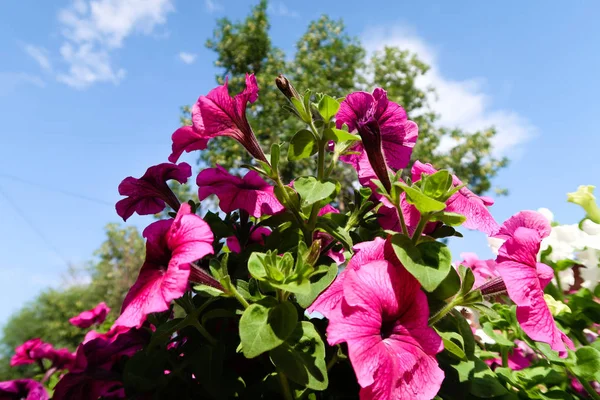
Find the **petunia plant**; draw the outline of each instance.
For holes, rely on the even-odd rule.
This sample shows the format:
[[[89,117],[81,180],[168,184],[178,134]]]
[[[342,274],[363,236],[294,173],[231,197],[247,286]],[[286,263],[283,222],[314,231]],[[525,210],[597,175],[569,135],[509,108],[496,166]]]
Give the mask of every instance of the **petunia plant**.
[[[256,79],[249,73],[244,91],[230,96],[227,83],[200,97],[192,109],[192,126],[179,128],[172,136],[172,151],[167,162],[150,167],[141,178],[127,177],[118,188],[123,197],[115,206],[121,218],[158,213],[171,217],[153,222],[144,231],[147,256],[114,324],[107,330],[90,330],[75,354],[63,354],[37,339],[23,344],[15,353],[14,364],[38,362],[45,371],[44,380],[54,399],[156,398],[161,399],[463,399],[546,399],[599,398],[600,343],[597,339],[600,314],[597,285],[564,288],[560,280],[566,269],[578,269],[581,261],[552,258],[551,239],[555,228],[544,212],[522,211],[499,224],[488,210],[494,200],[476,195],[451,171],[438,170],[423,159],[410,163],[419,128],[383,89],[351,93],[341,99],[307,90],[301,94],[283,75],[274,80],[282,95],[283,108],[304,125],[288,143],[276,143],[263,150],[245,113],[249,103],[260,102]],[[244,170],[229,171],[218,165],[209,165],[196,176],[199,202],[176,197],[168,183],[172,179],[184,184],[192,176],[189,164],[176,164],[183,152],[200,151],[217,135],[237,140],[254,159]],[[461,237],[460,229],[479,230],[496,247],[496,259],[482,260],[467,252],[454,264],[447,238]],[[43,399],[50,395],[34,380],[0,382],[0,398]],[[314,174],[283,181],[282,166],[304,159],[314,159]],[[102,323],[109,310],[103,304],[70,320],[84,330]],[[357,171],[353,198],[343,197],[351,191],[332,178],[340,167]],[[584,202],[589,217],[581,223],[594,229],[597,208],[590,190],[571,201]],[[200,213],[202,203],[218,203],[219,211]]]

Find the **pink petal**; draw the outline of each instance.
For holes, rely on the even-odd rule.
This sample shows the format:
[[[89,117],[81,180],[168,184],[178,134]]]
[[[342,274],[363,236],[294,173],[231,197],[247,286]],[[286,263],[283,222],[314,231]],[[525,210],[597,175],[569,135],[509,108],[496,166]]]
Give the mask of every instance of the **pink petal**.
[[[191,126],[183,126],[175,131],[172,136],[172,152],[168,159],[170,162],[175,163],[179,159],[183,152],[190,152],[196,150],[203,150],[207,148],[208,140],[199,133]]]
[[[548,220],[541,214],[535,211],[526,210],[518,213],[513,216],[506,221],[504,223],[499,230],[494,236],[506,239],[514,235],[515,231],[519,228],[529,228],[537,231],[539,235],[542,239],[548,237],[551,231],[551,226]]]

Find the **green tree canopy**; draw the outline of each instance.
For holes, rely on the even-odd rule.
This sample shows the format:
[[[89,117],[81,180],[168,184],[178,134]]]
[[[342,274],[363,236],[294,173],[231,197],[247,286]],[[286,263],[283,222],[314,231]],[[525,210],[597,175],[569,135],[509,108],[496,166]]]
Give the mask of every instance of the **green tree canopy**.
[[[371,55],[367,62],[365,50],[357,38],[350,36],[341,20],[334,20],[325,15],[310,23],[306,32],[297,42],[294,59],[287,61],[283,52],[272,45],[269,33],[270,27],[266,0],[261,0],[243,21],[233,22],[226,18],[219,19],[212,38],[205,44],[218,55],[215,64],[221,71],[217,76],[217,83],[222,84],[226,76],[229,76],[230,90],[234,94],[242,89],[246,72],[255,72],[260,89],[259,100],[249,109],[250,120],[262,145],[266,148],[272,143],[287,140],[296,132],[296,121],[280,108],[285,99],[277,90],[273,80],[280,73],[284,73],[301,93],[306,87],[335,96],[342,96],[352,91],[370,89],[380,86],[387,90],[390,99],[402,105],[410,116],[419,126],[419,139],[412,158],[434,164],[436,168],[450,168],[479,195],[492,188],[491,179],[508,163],[507,159],[493,157],[491,140],[497,132],[492,128],[477,133],[441,127],[437,122],[439,118],[429,101],[436,88],[421,89],[416,83],[419,77],[427,73],[429,66],[419,59],[417,55],[401,48],[388,47]],[[235,168],[250,161],[249,157],[244,157],[239,144],[225,137],[210,141],[207,151],[202,152],[200,161],[210,165],[219,164],[227,168]],[[283,177],[302,175],[311,164],[309,159],[286,165]],[[457,146],[442,152],[439,146],[443,137],[455,139]],[[189,108],[185,108],[183,123],[189,124]],[[355,179],[350,170],[342,179],[347,182]]]

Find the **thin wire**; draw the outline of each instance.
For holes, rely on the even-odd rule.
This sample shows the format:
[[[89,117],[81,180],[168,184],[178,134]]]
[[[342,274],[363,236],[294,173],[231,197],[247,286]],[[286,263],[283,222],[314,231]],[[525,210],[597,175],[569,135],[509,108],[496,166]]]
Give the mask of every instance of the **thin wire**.
[[[44,242],[57,256],[59,256],[67,266],[71,265],[67,258],[64,255],[47,237],[42,231],[38,229],[31,219],[29,219],[25,213],[21,209],[12,199],[0,185],[0,193],[12,207],[14,210]]]
[[[103,200],[71,192],[61,189],[49,186],[44,185],[18,177],[11,175],[0,173],[0,177],[9,179],[30,185],[50,191],[59,193],[68,196],[104,205],[113,206],[113,203]]]

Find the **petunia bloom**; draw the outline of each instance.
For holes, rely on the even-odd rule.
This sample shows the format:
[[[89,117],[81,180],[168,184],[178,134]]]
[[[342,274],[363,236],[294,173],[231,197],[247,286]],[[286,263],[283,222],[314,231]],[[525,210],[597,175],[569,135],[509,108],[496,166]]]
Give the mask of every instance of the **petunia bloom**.
[[[19,379],[17,380],[0,382],[0,399],[5,400],[48,400],[49,397],[43,385],[35,380],[29,379]]]
[[[168,310],[171,302],[183,295],[187,288],[190,274],[191,263],[214,251],[212,245],[214,237],[207,223],[198,216],[191,213],[190,205],[183,203],[180,208],[175,219],[157,221],[150,225],[144,230],[143,235],[147,240],[146,247],[146,257],[137,280],[129,291],[124,301],[121,314],[115,323],[116,326],[140,327],[148,314]]]
[[[266,158],[247,119],[246,108],[248,103],[253,103],[257,100],[259,91],[254,74],[246,74],[246,88],[234,97],[229,96],[227,79],[223,85],[212,90],[205,96],[200,96],[192,109],[192,126],[179,128],[173,135],[172,153],[169,157],[169,161],[176,162],[184,151],[188,152],[194,150],[206,148],[207,140],[219,136],[228,136],[233,138],[243,145],[250,154],[256,159],[267,162]]]
[[[84,311],[78,315],[68,320],[73,325],[83,329],[86,329],[93,325],[97,324],[98,325],[103,323],[107,316],[110,311],[110,308],[104,302],[100,302],[94,309]]]
[[[257,218],[263,215],[269,215],[274,214],[284,209],[283,205],[279,202],[274,194],[274,188],[262,179],[259,174],[254,171],[250,171],[242,178],[230,174],[227,170],[217,164],[217,168],[211,168],[201,171],[196,180],[199,190],[198,195],[200,200],[203,200],[214,193],[219,199],[219,206],[223,212],[228,213],[238,209],[244,210],[253,216]]]
[[[150,334],[147,329],[132,329],[119,326],[113,328],[107,333],[98,335],[94,338],[85,342],[78,347],[74,365],[70,372],[61,378],[54,390],[54,400],[65,400],[69,399],[94,400],[99,398],[126,399],[120,370],[118,366],[123,357],[130,357],[147,345],[150,338]]]
[[[128,177],[123,180],[119,186],[119,194],[127,197],[117,202],[116,207],[117,214],[125,221],[135,212],[141,215],[155,214],[161,212],[165,207],[165,203],[169,205],[176,212],[179,208],[179,201],[168,185],[166,181],[173,179],[181,183],[185,183],[191,175],[191,166],[186,163],[175,164],[167,163],[161,163],[147,169],[146,173],[140,178]]]
[[[372,94],[360,91],[349,94],[341,104],[336,117],[336,127],[341,128],[345,123],[351,132],[357,130],[363,141],[352,146],[349,150],[358,153],[341,157],[342,161],[352,164],[361,174],[368,174],[365,170],[369,164],[375,174],[387,187],[390,183],[387,168],[389,167],[395,170],[404,168],[408,165],[418,134],[418,127],[414,122],[408,120],[406,112],[400,105],[388,100],[386,90],[377,87]]]
[[[435,355],[443,349],[442,340],[428,324],[429,311],[427,299],[418,282],[397,260],[389,243],[382,239],[377,239],[371,242],[362,242],[346,269],[308,310],[320,312],[328,318],[327,339],[330,345],[346,342],[350,359],[361,387],[360,398],[364,400],[379,399],[431,399],[437,394],[445,375],[438,365]]]
[[[500,277],[495,267],[496,263],[495,260],[480,260],[475,253],[465,252],[460,254],[462,260],[459,264],[471,269],[474,275],[475,279],[474,287],[477,288],[494,278]]]
[[[463,226],[469,229],[478,230],[489,235],[495,234],[499,228],[499,226],[490,213],[487,207],[491,206],[494,202],[491,198],[484,196],[478,196],[466,187],[462,187],[459,191],[451,196],[446,202],[446,211],[458,213],[466,217],[466,221],[464,222]],[[419,181],[423,173],[431,175],[438,171],[429,164],[424,164],[417,160],[413,165],[411,172],[413,182]],[[452,178],[454,187],[462,186],[463,182],[453,174]]]
[[[497,236],[506,240],[499,249],[496,268],[504,282],[509,296],[517,306],[516,317],[524,332],[533,340],[548,343],[555,351],[566,352],[566,347],[573,348],[573,344],[569,338],[558,329],[544,297],[543,289],[553,277],[553,270],[549,266],[537,262],[537,256],[542,240],[549,235],[551,228],[547,219],[535,211],[522,211],[507,220],[500,229]]]
[[[51,344],[43,342],[38,337],[27,341],[15,349],[15,353],[11,359],[10,363],[11,367],[30,364],[41,360],[45,358],[50,358],[50,356],[54,350]]]

